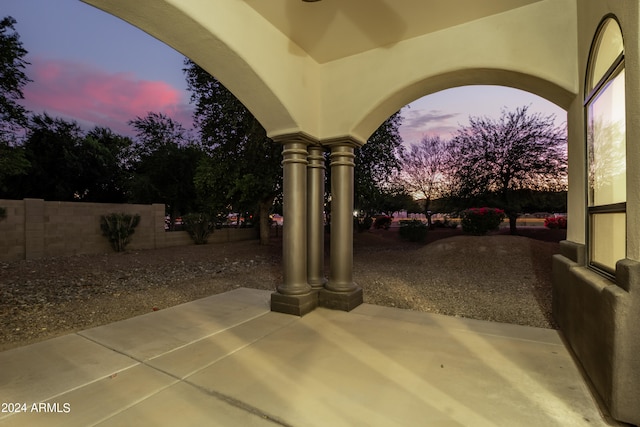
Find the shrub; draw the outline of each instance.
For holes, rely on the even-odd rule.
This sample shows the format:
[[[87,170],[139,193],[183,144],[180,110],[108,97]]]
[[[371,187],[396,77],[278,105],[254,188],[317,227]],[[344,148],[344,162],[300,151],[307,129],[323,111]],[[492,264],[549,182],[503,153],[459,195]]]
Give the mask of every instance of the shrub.
[[[549,228],[550,229],[566,229],[567,227],[567,221],[566,217],[560,216],[558,217],[549,217],[545,218],[545,224],[544,222],[545,227]]]
[[[404,220],[400,222],[399,236],[404,239],[414,242],[423,242],[426,238],[428,230],[428,226],[419,220]]]
[[[392,222],[392,218],[389,216],[384,215],[382,216],[377,216],[373,224],[373,225],[375,229],[383,229],[388,230]]]
[[[454,222],[455,221],[451,221],[447,219],[444,222],[445,229],[446,228],[455,229],[458,227],[458,223]]]
[[[365,217],[360,217],[362,218],[354,217],[354,225],[355,229],[359,232],[363,232],[369,230],[371,227],[373,223],[373,219],[371,217],[367,216]]]
[[[432,223],[431,228],[431,229],[444,228],[448,228],[453,229],[457,228],[458,224],[455,222],[451,221],[448,219],[444,219],[444,221],[440,220],[436,220]]]
[[[496,230],[505,218],[505,214],[503,210],[495,208],[482,207],[484,208],[471,208],[466,210],[461,213],[461,225],[464,232],[469,234],[478,235],[483,235],[492,230]]]
[[[196,244],[206,244],[209,236],[215,230],[215,224],[212,218],[208,214],[202,213],[192,213],[183,216],[183,226],[195,243]]]
[[[134,230],[140,222],[140,215],[136,214],[134,215],[122,213],[112,213],[101,216],[101,221],[100,225],[103,235],[107,237],[113,249],[117,252],[122,252],[130,242],[132,233],[134,235]]]

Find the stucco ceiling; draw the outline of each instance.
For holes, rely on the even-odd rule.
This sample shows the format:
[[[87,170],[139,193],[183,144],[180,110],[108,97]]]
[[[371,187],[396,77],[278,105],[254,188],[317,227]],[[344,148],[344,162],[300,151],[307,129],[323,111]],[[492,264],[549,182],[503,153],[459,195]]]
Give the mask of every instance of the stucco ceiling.
[[[301,0],[243,0],[250,6],[318,62],[323,63],[380,47],[390,46],[403,40],[434,32],[535,3],[541,0],[324,0],[313,2],[305,2]]]

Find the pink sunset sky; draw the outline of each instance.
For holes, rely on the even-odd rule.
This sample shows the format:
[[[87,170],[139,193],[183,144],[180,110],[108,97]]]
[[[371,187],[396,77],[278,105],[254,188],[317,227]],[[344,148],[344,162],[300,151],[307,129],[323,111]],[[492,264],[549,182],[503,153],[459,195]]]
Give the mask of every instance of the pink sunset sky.
[[[110,128],[120,134],[131,134],[131,128],[127,125],[128,121],[152,111],[164,113],[190,128],[192,111],[190,106],[186,103],[184,91],[172,86],[169,82],[157,80],[146,80],[129,71],[110,73],[91,64],[71,61],[35,58],[31,63],[29,75],[33,81],[24,90],[25,100],[24,105],[33,112],[46,111],[48,114],[73,119],[86,128],[98,125]]]
[[[123,135],[133,135],[133,129],[127,123],[150,112],[164,113],[175,119],[188,129],[192,127],[192,107],[189,103],[189,94],[182,70],[184,57],[176,51],[127,23],[78,0],[2,0],[2,17],[9,15],[17,20],[15,27],[27,52],[26,59],[30,64],[25,71],[32,81],[24,88],[24,106],[37,115],[45,112],[51,116],[76,121],[87,130],[100,125]]]
[[[24,106],[36,115],[45,112],[51,116],[75,121],[88,130],[96,126],[107,127],[122,135],[133,135],[133,130],[127,122],[150,112],[166,113],[189,130],[192,126],[192,111],[183,71],[183,55],[129,24],[77,0],[2,0],[2,16],[12,15],[17,21],[16,27],[24,47],[29,52],[25,59],[30,63],[26,71],[32,81],[24,89]],[[566,113],[560,108],[541,98],[523,91],[502,87],[471,86],[451,89],[427,96],[410,104],[402,110],[404,119],[400,132],[406,145],[419,142],[422,137],[429,135],[440,135],[446,138],[461,125],[466,125],[469,116],[499,117],[502,108],[513,109],[526,105],[530,105],[530,111],[556,115],[556,124],[561,125],[566,121]]]

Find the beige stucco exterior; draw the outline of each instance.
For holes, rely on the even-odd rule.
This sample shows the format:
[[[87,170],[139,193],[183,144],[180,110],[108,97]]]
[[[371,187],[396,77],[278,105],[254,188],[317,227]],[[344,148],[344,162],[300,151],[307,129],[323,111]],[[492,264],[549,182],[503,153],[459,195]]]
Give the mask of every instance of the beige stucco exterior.
[[[425,34],[327,62],[320,63],[243,1],[157,1],[141,0],[134,2],[120,1],[89,1],[141,28],[180,51],[211,72],[249,108],[272,136],[302,131],[320,141],[349,135],[363,141],[390,115],[408,103],[427,94],[462,84],[501,84],[535,92],[566,109],[577,90],[576,31],[575,12],[575,2],[571,0],[546,0],[439,31]],[[310,20],[312,15],[293,17]]]
[[[518,88],[537,94],[567,110],[569,166],[568,231],[561,254],[554,259],[554,313],[569,344],[613,416],[629,423],[640,424],[640,335],[637,331],[640,320],[640,117],[640,6],[636,0],[407,0],[324,0],[310,3],[291,0],[83,0],[137,26],[186,55],[216,77],[250,109],[274,140],[283,145],[285,187],[284,282],[271,302],[277,310],[301,315],[319,305],[348,310],[362,301],[362,291],[351,281],[351,254],[352,154],[388,116],[416,99],[447,88],[472,84],[494,84]],[[627,259],[620,260],[614,281],[601,276],[586,266],[586,169],[584,107],[584,83],[591,44],[601,21],[610,14],[619,21],[625,39],[627,163]],[[317,236],[318,203],[308,202],[317,198],[319,171],[312,172],[319,147],[332,153],[332,194],[337,207],[332,218],[331,253],[329,281],[318,276],[322,241]]]

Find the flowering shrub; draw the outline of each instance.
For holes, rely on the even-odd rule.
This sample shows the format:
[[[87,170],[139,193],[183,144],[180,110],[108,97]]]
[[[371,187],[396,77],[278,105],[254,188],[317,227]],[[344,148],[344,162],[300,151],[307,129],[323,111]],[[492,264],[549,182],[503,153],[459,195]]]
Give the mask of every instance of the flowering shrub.
[[[558,217],[549,217],[545,218],[545,224],[544,222],[545,227],[549,228],[550,229],[566,229],[567,227],[567,221],[566,217],[560,216]]]
[[[461,225],[464,232],[475,235],[484,235],[489,231],[497,229],[504,219],[506,215],[502,209],[483,207],[481,208],[471,208],[466,210],[461,213]]]

